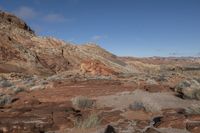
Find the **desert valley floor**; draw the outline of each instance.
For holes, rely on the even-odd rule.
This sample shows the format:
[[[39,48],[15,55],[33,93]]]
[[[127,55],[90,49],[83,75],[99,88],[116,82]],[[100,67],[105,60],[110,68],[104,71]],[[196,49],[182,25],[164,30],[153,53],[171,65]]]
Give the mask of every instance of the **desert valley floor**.
[[[158,57],[141,58],[129,57],[119,57],[94,44],[75,45],[52,37],[43,37],[37,36],[31,28],[22,20],[11,14],[1,11],[0,14],[0,133],[200,133],[200,58],[188,57],[170,57],[166,58]]]

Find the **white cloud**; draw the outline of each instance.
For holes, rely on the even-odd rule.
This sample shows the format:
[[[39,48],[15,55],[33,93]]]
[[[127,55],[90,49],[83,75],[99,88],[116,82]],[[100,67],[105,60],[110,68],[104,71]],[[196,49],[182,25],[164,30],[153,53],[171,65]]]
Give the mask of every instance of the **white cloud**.
[[[36,15],[37,17],[37,12],[31,8],[29,7],[23,6],[21,7],[15,11],[14,10],[14,14],[15,14],[20,17],[24,19],[31,19],[35,17]]]
[[[44,15],[44,20],[48,22],[64,22],[69,21],[72,19],[68,19],[63,16],[64,15],[58,14],[49,14],[45,16]]]
[[[94,36],[90,39],[93,41],[98,41],[104,38],[105,38],[105,36],[97,35]]]

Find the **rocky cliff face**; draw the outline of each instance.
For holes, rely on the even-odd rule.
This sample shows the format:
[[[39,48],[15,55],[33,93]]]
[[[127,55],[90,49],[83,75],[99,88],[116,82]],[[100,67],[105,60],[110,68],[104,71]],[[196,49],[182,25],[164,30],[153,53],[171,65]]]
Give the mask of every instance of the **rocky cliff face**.
[[[70,70],[81,70],[81,65],[86,62],[90,62],[93,60],[99,62],[94,65],[99,69],[87,70],[83,71],[87,73],[108,75],[107,71],[114,73],[120,73],[129,72],[133,71],[128,68],[125,62],[119,60],[118,57],[110,53],[96,45],[92,44],[79,45],[74,45],[54,38],[46,37],[42,37],[36,36],[33,30],[22,20],[11,14],[0,11],[0,36],[1,34],[0,43],[0,60],[1,58],[0,67],[0,72],[6,73],[13,72],[21,72],[30,74],[43,75],[50,75]],[[91,67],[84,67],[84,69],[88,69]]]
[[[30,34],[34,34],[34,31],[22,20],[11,14],[1,11],[0,12],[0,18],[1,26],[1,30],[12,31],[12,30],[17,28],[23,30],[24,30],[30,33]]]

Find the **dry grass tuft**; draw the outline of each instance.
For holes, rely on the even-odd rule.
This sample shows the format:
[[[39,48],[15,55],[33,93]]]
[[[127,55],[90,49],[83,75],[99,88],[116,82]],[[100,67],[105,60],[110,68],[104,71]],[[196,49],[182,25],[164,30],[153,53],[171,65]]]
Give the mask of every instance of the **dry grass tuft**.
[[[129,105],[129,109],[134,110],[145,110],[144,104],[142,102],[136,101],[134,103]]]
[[[195,99],[200,100],[200,83],[198,81],[194,80],[185,80],[187,81],[183,81],[178,84],[177,85],[175,89],[175,91],[181,95],[183,95],[184,98]]]
[[[198,106],[191,106],[193,107],[189,107],[185,109],[186,113],[189,114],[200,114],[200,107]]]
[[[78,128],[91,128],[95,127],[99,125],[101,121],[98,116],[97,114],[93,114],[89,115],[86,119],[82,120],[79,120],[79,119],[75,121],[75,126]]]
[[[93,107],[94,103],[94,100],[92,100],[86,97],[80,96],[78,97],[76,97],[72,99],[72,104],[76,107],[82,109],[89,108]]]

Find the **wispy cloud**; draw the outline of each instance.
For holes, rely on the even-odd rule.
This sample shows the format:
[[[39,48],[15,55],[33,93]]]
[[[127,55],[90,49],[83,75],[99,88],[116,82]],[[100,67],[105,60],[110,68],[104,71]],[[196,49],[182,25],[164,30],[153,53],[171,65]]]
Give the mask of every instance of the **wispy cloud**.
[[[48,22],[65,22],[70,21],[73,19],[69,19],[65,18],[62,14],[49,14],[45,16],[44,15],[44,20]]]
[[[177,56],[182,54],[177,52],[176,52],[172,52],[168,54],[171,56]]]
[[[43,30],[42,26],[41,26],[37,24],[33,24],[32,26],[32,30],[33,28],[35,32],[37,34],[39,34],[43,32]]]
[[[41,12],[39,12],[36,10],[30,7],[24,6],[22,6],[20,7],[14,11],[13,12],[14,14],[23,19],[36,19],[44,21],[50,23],[56,23],[67,22],[72,20],[74,19],[68,18],[67,18],[61,14],[55,13],[47,14],[47,15]]]
[[[21,6],[21,7],[14,11],[14,15],[15,14],[20,17],[24,19],[32,19],[37,16],[38,13],[33,9],[29,7],[25,6]]]
[[[95,35],[93,36],[92,36],[90,40],[93,42],[96,42],[100,40],[106,39],[108,37],[105,35]]]
[[[103,37],[99,35],[96,35],[92,37],[93,38],[91,39],[96,41],[101,39]]]

